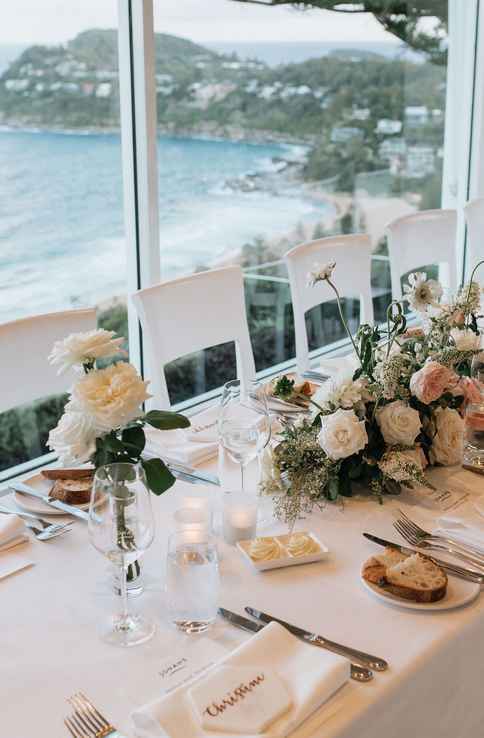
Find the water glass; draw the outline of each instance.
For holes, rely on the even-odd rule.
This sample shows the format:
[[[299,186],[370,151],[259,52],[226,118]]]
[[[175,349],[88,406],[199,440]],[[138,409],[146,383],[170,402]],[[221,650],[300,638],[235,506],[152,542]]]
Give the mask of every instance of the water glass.
[[[188,530],[177,532],[171,535],[168,542],[165,590],[169,618],[177,628],[187,633],[199,633],[207,630],[216,619],[220,584],[217,548],[215,539],[201,531]]]
[[[484,468],[484,402],[482,403],[474,403],[467,406],[465,418],[465,436],[464,459],[467,464]]]

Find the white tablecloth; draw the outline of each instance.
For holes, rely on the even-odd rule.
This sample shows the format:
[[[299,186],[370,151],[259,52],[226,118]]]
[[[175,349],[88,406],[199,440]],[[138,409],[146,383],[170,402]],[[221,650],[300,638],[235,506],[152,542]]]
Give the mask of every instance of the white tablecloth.
[[[302,527],[314,530],[331,549],[330,559],[319,563],[261,573],[250,570],[234,548],[220,544],[222,584],[220,605],[242,613],[245,605],[252,605],[336,640],[384,657],[390,662],[390,671],[376,674],[373,682],[365,684],[350,683],[294,734],[294,738],[475,738],[484,735],[484,600],[482,596],[465,608],[448,612],[418,612],[401,610],[378,601],[363,588],[359,578],[361,563],[377,549],[360,534],[366,529],[396,539],[391,527],[390,510],[398,502],[388,501],[381,507],[371,499],[349,501],[343,513],[333,508],[313,515]],[[125,651],[102,643],[96,626],[117,605],[107,585],[106,562],[88,543],[86,524],[77,521],[71,533],[44,544],[35,541],[31,548],[35,566],[0,583],[0,735],[4,738],[65,738],[63,717],[69,710],[65,697],[82,689],[128,738],[133,736],[129,712],[162,694],[162,668],[184,648],[207,644],[214,655],[250,636],[221,621],[205,636],[183,636],[172,629],[165,619],[162,588],[166,537],[172,525],[171,515],[183,496],[203,490],[215,500],[222,495],[216,487],[196,487],[178,482],[172,490],[154,501],[158,535],[144,562],[147,591],[132,605],[157,619],[158,631],[153,641]],[[468,475],[476,489],[483,487],[480,477]],[[284,527],[276,524],[263,532],[282,532]]]

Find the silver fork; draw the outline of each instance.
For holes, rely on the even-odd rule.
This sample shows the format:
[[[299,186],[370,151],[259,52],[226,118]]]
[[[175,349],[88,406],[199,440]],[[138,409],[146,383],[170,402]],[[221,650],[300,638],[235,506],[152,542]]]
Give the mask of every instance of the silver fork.
[[[452,546],[436,542],[423,540],[422,538],[414,533],[406,521],[402,519],[399,519],[393,523],[395,528],[407,542],[419,549],[427,549],[444,551],[455,557],[473,565],[473,566],[483,570],[484,566],[481,560],[477,559],[473,556],[463,553]]]
[[[64,719],[65,724],[73,738],[103,738],[110,736],[113,738],[124,738],[116,729],[97,709],[83,693],[79,692],[66,699],[74,709],[73,713]]]
[[[399,509],[400,518],[407,523],[412,532],[422,540],[430,542],[434,541],[438,542],[442,542],[460,549],[464,553],[468,553],[480,558],[484,565],[484,552],[471,544],[465,544],[449,537],[434,534],[422,528],[408,517],[403,511]]]
[[[58,536],[70,530],[72,526],[72,522],[64,523],[52,523],[36,515],[25,512],[16,511],[5,506],[0,506],[0,514],[14,514],[25,519],[27,527],[32,530],[37,539],[41,541],[45,541]]]

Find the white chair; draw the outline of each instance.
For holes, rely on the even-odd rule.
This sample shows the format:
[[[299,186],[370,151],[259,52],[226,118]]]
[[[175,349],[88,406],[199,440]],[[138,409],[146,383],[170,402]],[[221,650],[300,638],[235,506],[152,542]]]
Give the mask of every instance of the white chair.
[[[58,377],[56,368],[49,364],[48,357],[55,341],[62,339],[71,333],[91,330],[96,327],[96,311],[92,309],[78,309],[24,318],[0,325],[0,412],[26,405],[43,398],[66,393],[72,384],[73,376],[67,373]],[[23,410],[22,423],[22,430],[27,451],[31,458],[41,455],[39,439],[35,432],[35,418],[33,409],[28,407]]]
[[[457,221],[457,211],[452,209],[437,209],[422,211],[398,218],[386,225],[390,263],[392,291],[393,299],[401,299],[402,295],[401,278],[410,271],[415,271],[428,265],[439,264],[439,279],[443,285],[454,291],[457,285],[456,237]]]
[[[360,303],[360,323],[373,321],[373,306],[371,288],[371,242],[368,235],[346,235],[324,238],[298,245],[285,254],[285,259],[288,270],[291,289],[294,317],[297,365],[299,373],[310,369],[310,360],[305,318],[307,311],[316,306],[335,299],[335,294],[326,282],[320,282],[312,287],[308,285],[308,274],[317,264],[321,266],[329,262],[336,262],[336,268],[333,277],[341,297],[358,298]]]
[[[472,270],[480,260],[484,259],[484,198],[478,198],[468,202],[464,207],[464,211],[468,232],[468,254],[466,262],[468,266],[468,274],[469,278]]]
[[[170,402],[164,369],[168,363],[185,355],[227,342],[235,342],[237,369],[237,377],[246,381],[255,376],[255,367],[247,320],[242,269],[236,265],[204,272],[162,283],[139,291],[131,296],[140,319],[148,351],[152,381],[151,389],[154,393],[154,400],[160,408],[169,409]]]
[[[96,311],[92,309],[78,309],[24,318],[0,325],[0,413],[38,399],[66,392],[72,384],[73,376],[67,373],[58,377],[56,369],[49,364],[48,357],[55,341],[63,339],[71,333],[91,330],[96,327]]]

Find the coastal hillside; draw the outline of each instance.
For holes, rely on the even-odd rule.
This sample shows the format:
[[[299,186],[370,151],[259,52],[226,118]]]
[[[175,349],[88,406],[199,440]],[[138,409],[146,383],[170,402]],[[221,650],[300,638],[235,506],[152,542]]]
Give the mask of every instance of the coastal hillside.
[[[156,33],[156,82],[159,131],[171,134],[189,136],[215,136],[219,138],[306,142],[311,148],[304,174],[307,179],[340,178],[339,189],[348,190],[359,172],[366,173],[389,168],[398,179],[423,180],[439,169],[443,135],[445,92],[445,67],[402,59],[389,59],[375,53],[353,50],[342,50],[299,63],[271,67],[256,59],[241,59],[234,55],[220,54],[185,39]],[[7,69],[0,78],[0,123],[9,126],[72,129],[113,129],[119,126],[117,51],[117,32],[113,30],[87,30],[62,47],[33,46],[26,49]]]

